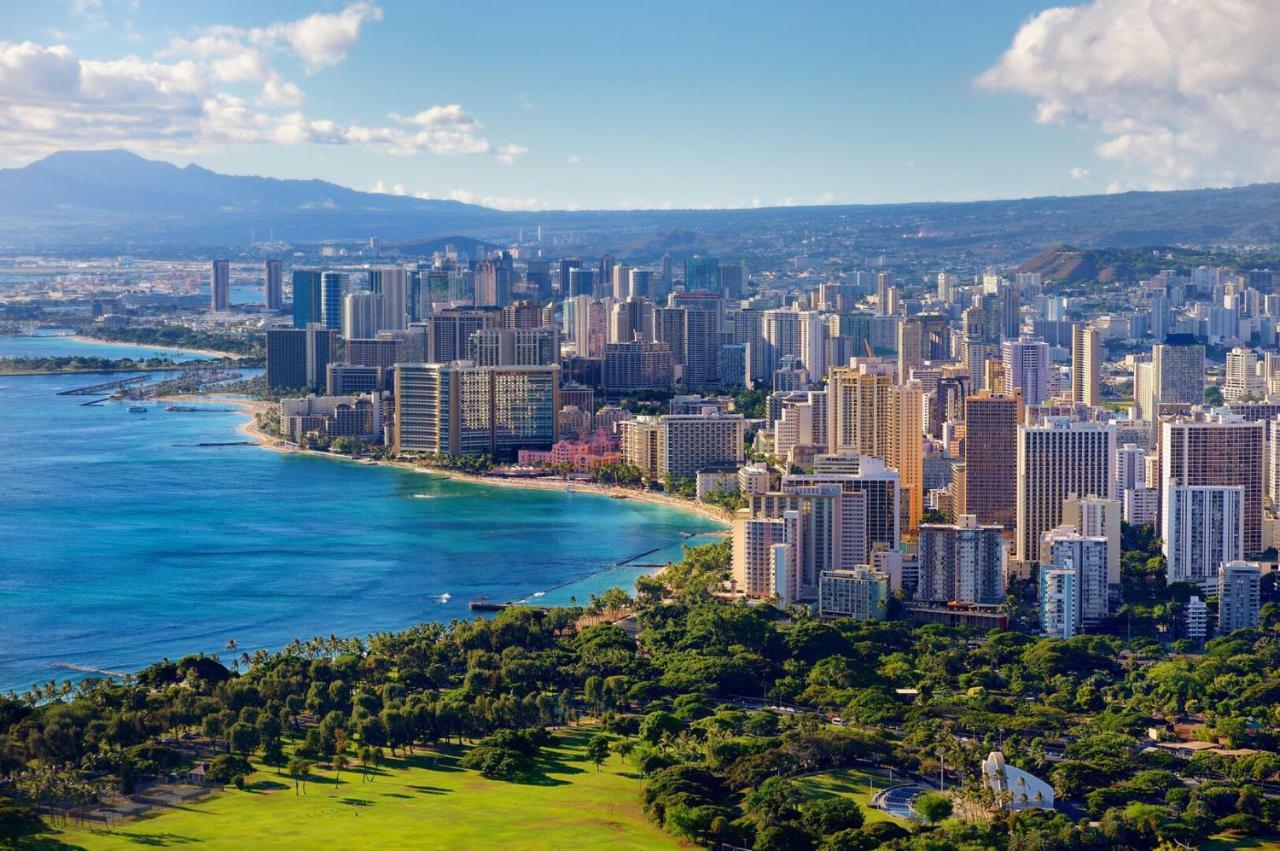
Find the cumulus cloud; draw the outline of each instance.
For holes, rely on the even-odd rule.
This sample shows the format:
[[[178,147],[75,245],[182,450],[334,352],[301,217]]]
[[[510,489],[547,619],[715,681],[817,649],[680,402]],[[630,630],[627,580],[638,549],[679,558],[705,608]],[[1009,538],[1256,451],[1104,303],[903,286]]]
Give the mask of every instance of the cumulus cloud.
[[[528,149],[518,144],[495,145],[482,135],[482,123],[458,104],[435,105],[409,114],[390,113],[386,124],[353,123],[303,114],[304,91],[277,71],[271,58],[282,47],[297,54],[310,70],[340,61],[357,37],[363,23],[381,18],[380,8],[368,3],[354,3],[337,13],[312,15],[299,20],[251,30],[216,25],[172,40],[152,61],[133,56],[108,61],[80,59],[68,46],[0,42],[0,143],[11,157],[38,155],[61,148],[129,147],[144,153],[185,154],[228,143],[356,145],[390,155],[488,155],[510,165]]]
[[[1084,167],[1078,166],[1069,169],[1069,175],[1072,179],[1079,180],[1085,179],[1091,176],[1090,170]]]
[[[381,8],[369,2],[356,2],[335,13],[316,13],[295,21],[273,24],[264,28],[256,28],[248,31],[249,40],[258,44],[287,44],[293,53],[305,63],[308,73],[313,73],[325,67],[341,63],[357,40],[364,24],[381,20],[383,16]]]
[[[481,195],[465,189],[455,189],[450,192],[447,197],[452,200],[468,204],[478,204],[496,209],[516,211],[526,211],[547,209],[547,205],[541,199],[534,197],[522,197]]]
[[[1164,0],[1094,0],[1086,5],[1048,9],[1024,23],[999,61],[977,79],[982,88],[1026,94],[1035,100],[1035,120],[1041,123],[1071,123],[1092,130],[1103,138],[1094,151],[1101,159],[1116,163],[1123,175],[1112,188],[1174,188],[1195,185],[1223,185],[1280,177],[1280,162],[1273,154],[1280,137],[1280,56],[1273,47],[1280,36],[1280,19],[1273,0],[1198,0],[1173,4]]]
[[[577,165],[581,163],[583,159],[578,155],[574,155],[572,154],[565,157],[565,162],[570,165]]]

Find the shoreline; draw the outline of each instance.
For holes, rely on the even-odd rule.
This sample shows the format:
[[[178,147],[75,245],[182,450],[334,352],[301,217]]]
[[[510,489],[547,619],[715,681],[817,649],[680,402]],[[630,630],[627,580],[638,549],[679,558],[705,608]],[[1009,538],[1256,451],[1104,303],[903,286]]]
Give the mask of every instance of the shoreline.
[[[158,351],[168,351],[202,355],[212,359],[226,359],[237,361],[246,356],[234,353],[167,345],[152,345],[120,341],[107,340],[76,334],[71,335],[50,335],[57,337],[64,337],[88,345],[105,345],[132,346],[143,349],[151,347]],[[25,335],[29,336],[41,336],[39,335]]]
[[[442,475],[456,480],[479,485],[565,492],[566,480],[551,477],[531,479],[510,478],[478,475],[421,465],[403,461],[377,461],[369,459],[356,459],[345,456],[305,449],[264,433],[258,428],[256,414],[272,407],[274,403],[252,400],[236,399],[241,414],[247,418],[237,429],[237,433],[248,438],[264,449],[277,452],[303,454],[369,465],[386,466],[429,475]],[[566,490],[572,493],[585,493],[602,497],[633,499],[653,505],[696,514],[721,526],[720,532],[728,532],[733,516],[724,509],[655,492],[570,479]]]

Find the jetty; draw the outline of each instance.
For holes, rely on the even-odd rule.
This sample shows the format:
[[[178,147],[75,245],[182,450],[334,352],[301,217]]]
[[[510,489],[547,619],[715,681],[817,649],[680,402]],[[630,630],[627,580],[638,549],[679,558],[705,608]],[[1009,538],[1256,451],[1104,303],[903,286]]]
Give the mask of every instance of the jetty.
[[[51,667],[57,669],[68,670],[76,672],[98,674],[119,679],[126,679],[133,676],[126,672],[116,671],[82,664],[63,661],[56,661],[51,663]]]
[[[109,394],[149,380],[152,376],[147,374],[91,385],[60,391],[55,395],[64,396],[81,396]]]

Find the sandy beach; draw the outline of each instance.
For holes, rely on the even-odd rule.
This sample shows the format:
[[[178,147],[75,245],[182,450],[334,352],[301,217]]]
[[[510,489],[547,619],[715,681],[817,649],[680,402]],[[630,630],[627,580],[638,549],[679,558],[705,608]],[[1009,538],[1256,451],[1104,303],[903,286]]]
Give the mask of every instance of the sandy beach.
[[[159,350],[177,351],[205,356],[209,358],[239,360],[244,356],[234,353],[203,349],[196,349],[177,346],[141,344],[136,344],[119,341],[107,340],[79,335],[63,335],[68,338],[84,344],[95,345],[136,345],[140,348],[152,348]]]
[[[490,486],[522,488],[534,490],[565,491],[594,494],[607,497],[632,499],[677,510],[695,513],[713,521],[727,525],[732,519],[732,514],[724,509],[652,491],[573,480],[567,483],[562,479],[551,477],[535,479],[512,478],[476,475],[401,461],[379,461],[352,459],[341,455],[304,449],[286,441],[275,438],[261,431],[257,423],[256,414],[273,407],[275,403],[235,399],[247,420],[238,428],[238,433],[272,451],[306,454],[355,463],[389,466],[425,474],[445,476],[455,480]]]

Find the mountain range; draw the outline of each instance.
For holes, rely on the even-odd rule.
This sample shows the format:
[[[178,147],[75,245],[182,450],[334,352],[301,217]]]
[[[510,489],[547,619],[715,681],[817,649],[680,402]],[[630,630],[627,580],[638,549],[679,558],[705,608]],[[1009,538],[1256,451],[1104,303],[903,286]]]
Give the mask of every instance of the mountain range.
[[[385,242],[425,243],[452,233],[497,241],[510,240],[518,229],[540,226],[586,232],[589,246],[640,257],[651,251],[749,253],[762,249],[761,234],[786,235],[793,232],[840,234],[842,245],[856,251],[990,260],[1025,259],[1054,244],[1088,247],[1160,245],[1250,247],[1280,244],[1280,183],[1232,188],[946,203],[918,203],[716,210],[566,211],[508,212],[460,202],[362,192],[321,180],[292,180],[220,174],[193,164],[181,167],[120,150],[58,152],[23,167],[0,170],[0,247],[7,250],[106,251],[243,246],[253,237],[294,242],[346,241],[378,236]]]

